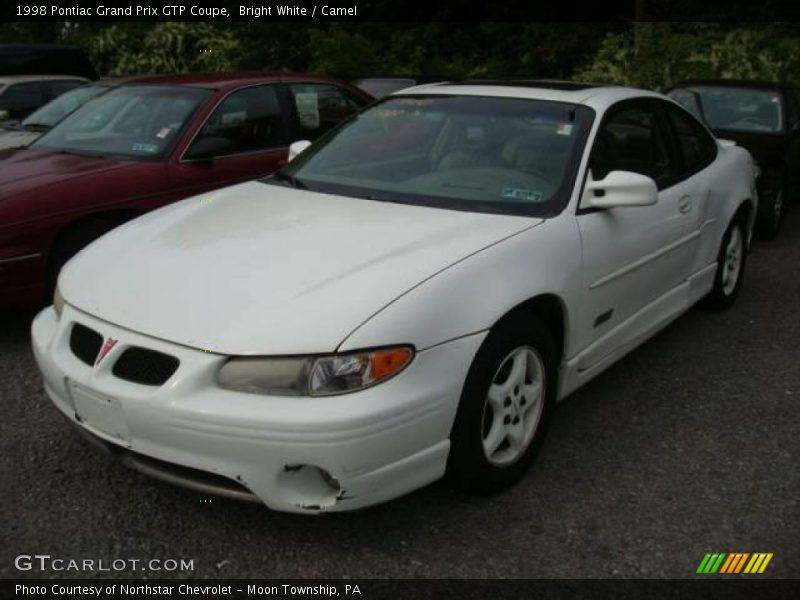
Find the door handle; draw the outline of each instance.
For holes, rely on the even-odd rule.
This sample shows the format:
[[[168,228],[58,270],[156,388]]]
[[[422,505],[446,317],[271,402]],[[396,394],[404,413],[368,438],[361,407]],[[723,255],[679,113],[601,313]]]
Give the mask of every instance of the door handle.
[[[687,195],[681,198],[678,203],[679,211],[685,214],[692,210],[692,206],[691,197]]]

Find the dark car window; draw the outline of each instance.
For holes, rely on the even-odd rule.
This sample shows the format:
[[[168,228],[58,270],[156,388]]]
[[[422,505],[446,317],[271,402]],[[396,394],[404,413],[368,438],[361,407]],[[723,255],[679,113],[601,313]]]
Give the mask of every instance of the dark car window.
[[[187,156],[191,156],[192,150],[205,141],[215,138],[221,143],[220,148],[227,148],[224,155],[261,150],[286,146],[288,142],[285,122],[275,85],[243,88],[227,96],[214,111],[201,129],[187,152]]]
[[[660,190],[666,186],[676,173],[675,167],[668,151],[667,138],[656,105],[651,102],[634,101],[621,103],[610,110],[596,137],[590,160],[592,175],[595,180],[602,180],[610,172],[616,170],[633,172],[648,176],[655,180]]]
[[[294,84],[289,86],[291,100],[296,116],[298,129],[303,139],[314,140],[366,104],[364,100],[334,85],[320,84]]]
[[[55,80],[43,82],[47,90],[48,99],[51,100],[66,92],[71,90],[83,84],[85,82],[78,80]]]
[[[41,106],[46,102],[42,88],[39,81],[14,84],[7,87],[0,97],[0,110],[6,110],[11,118],[21,118],[28,115],[31,112]]]
[[[671,123],[674,129],[683,160],[685,170],[687,174],[695,173],[709,165],[717,155],[717,144],[715,140],[701,124],[696,121],[693,117],[674,105],[665,102],[664,105]]]

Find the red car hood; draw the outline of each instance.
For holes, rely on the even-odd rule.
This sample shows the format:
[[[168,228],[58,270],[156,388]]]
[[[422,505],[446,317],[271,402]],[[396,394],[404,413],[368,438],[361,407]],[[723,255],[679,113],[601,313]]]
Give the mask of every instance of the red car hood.
[[[135,161],[125,161],[113,159],[84,156],[39,150],[20,149],[0,152],[0,202],[13,196],[33,189],[62,184],[66,181],[73,179],[115,170],[135,168],[142,163]]]

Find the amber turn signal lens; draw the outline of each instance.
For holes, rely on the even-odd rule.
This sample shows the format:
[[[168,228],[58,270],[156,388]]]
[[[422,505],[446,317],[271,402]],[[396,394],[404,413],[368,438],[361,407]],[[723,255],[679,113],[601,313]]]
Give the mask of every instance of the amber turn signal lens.
[[[374,382],[394,374],[406,366],[412,357],[412,351],[407,348],[401,348],[383,351],[375,351],[370,354],[370,375]]]

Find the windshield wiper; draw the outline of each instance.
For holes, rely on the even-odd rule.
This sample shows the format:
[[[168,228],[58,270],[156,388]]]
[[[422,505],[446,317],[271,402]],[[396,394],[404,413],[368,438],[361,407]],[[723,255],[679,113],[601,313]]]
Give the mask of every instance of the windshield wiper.
[[[32,131],[38,132],[42,132],[47,131],[52,128],[52,126],[44,123],[22,123],[21,126],[22,129]]]
[[[308,190],[308,186],[303,182],[294,176],[288,174],[281,171],[276,171],[272,177],[277,180],[289,183],[291,186],[297,189]]]

